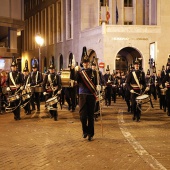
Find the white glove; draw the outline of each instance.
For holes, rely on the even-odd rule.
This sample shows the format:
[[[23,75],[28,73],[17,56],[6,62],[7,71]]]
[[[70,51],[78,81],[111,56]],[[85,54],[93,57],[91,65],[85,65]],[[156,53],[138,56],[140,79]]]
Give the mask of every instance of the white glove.
[[[10,91],[10,87],[8,87],[5,89],[9,92]]]
[[[164,91],[167,91],[167,88],[164,88]]]
[[[131,93],[135,93],[134,92],[133,88],[132,90],[130,90]]]
[[[47,93],[48,92],[43,92],[44,97]]]
[[[112,81],[108,80],[108,84],[109,83]]]
[[[23,90],[24,88],[24,86],[22,86],[21,85],[20,90]]]
[[[30,84],[27,84],[28,87],[30,87]]]
[[[167,81],[165,84],[166,88],[169,83]]]
[[[61,90],[60,89],[57,93],[57,94],[61,94]]]
[[[101,85],[97,85],[96,88],[97,91],[101,91]]]
[[[149,87],[146,87],[145,91],[149,91],[150,90]]]
[[[102,87],[104,91],[106,87],[104,86],[102,86]]]

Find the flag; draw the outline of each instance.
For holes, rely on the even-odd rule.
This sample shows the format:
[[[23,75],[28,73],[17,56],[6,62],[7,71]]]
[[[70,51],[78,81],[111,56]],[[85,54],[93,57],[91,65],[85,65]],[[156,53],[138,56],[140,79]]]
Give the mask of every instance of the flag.
[[[106,2],[106,18],[107,24],[110,18],[110,15],[107,4]]]
[[[116,3],[116,25],[118,22],[118,18],[119,18],[117,5],[117,0]]]

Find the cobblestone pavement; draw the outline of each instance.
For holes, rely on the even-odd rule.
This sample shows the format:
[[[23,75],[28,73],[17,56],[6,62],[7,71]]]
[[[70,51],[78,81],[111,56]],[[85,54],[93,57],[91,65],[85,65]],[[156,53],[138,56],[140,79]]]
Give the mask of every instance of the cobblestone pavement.
[[[154,108],[153,108],[146,112],[142,113],[141,122],[136,122],[132,121],[132,114],[127,112],[127,108],[124,100],[118,98],[117,102],[108,107],[104,106],[102,108],[102,127],[100,117],[95,123],[95,135],[93,141],[89,142],[87,139],[83,139],[79,117],[78,108],[76,108],[76,112],[67,111],[67,106],[65,105],[62,110],[58,108],[59,112],[58,122],[46,117],[42,118],[38,117],[32,118],[30,115],[26,116],[22,110],[20,121],[14,121],[12,113],[0,115],[0,130],[1,134],[0,145],[0,169],[3,170],[71,170],[97,170],[101,169],[118,170],[140,170],[163,169],[170,169],[170,130],[169,118],[166,113],[159,109],[158,101],[154,101]],[[41,105],[41,116],[43,116],[46,112],[43,105]]]

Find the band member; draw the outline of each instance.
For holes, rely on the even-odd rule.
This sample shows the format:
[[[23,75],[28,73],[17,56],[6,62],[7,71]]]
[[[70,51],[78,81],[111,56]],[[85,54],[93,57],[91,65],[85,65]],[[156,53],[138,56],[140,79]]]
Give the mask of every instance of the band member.
[[[118,78],[117,78],[115,73],[113,74],[113,78],[112,91],[112,99],[114,102],[115,104],[116,102],[117,91],[118,85]]]
[[[128,108],[127,111],[130,112],[131,112],[132,109],[131,108],[130,100],[131,96],[131,94],[127,86],[127,85],[126,81],[125,82],[125,87],[124,85],[125,93],[125,100]],[[128,70],[125,76],[125,80],[126,80],[127,80],[127,78],[129,74]]]
[[[41,84],[43,80],[42,73],[37,70],[38,68],[37,64],[33,64],[32,69],[33,71],[31,73],[31,85],[30,83],[31,87],[33,87],[40,86],[40,82]],[[40,93],[35,91],[36,90],[33,90],[32,97],[31,96],[31,101],[32,111],[35,110],[35,102],[37,106],[37,112],[40,112]]]
[[[157,80],[157,85],[156,85],[159,101],[160,109],[161,109],[165,110],[163,111],[166,112],[166,97],[165,99],[166,95],[166,92],[163,87],[162,84],[162,79],[160,75],[158,73]]]
[[[23,74],[24,88],[22,94],[24,95],[32,93],[31,92],[30,84],[31,80],[28,68],[26,66],[23,70]],[[25,100],[27,101],[23,101],[27,103],[24,107],[25,112],[27,115],[31,114],[30,105],[30,101],[29,101]],[[29,98],[28,100],[30,100]]]
[[[43,83],[43,85],[46,91],[46,99],[45,99],[46,101],[51,98],[56,96],[61,93],[61,80],[60,76],[56,73],[55,74],[55,69],[53,64],[52,63],[49,67],[49,72],[50,72],[49,74],[45,76]],[[58,117],[57,106],[57,102],[50,107],[54,107],[50,110],[49,111],[51,115],[51,118],[54,118],[54,121],[57,121]]]
[[[167,69],[166,74],[162,81],[162,85],[164,89],[165,91],[166,89],[166,101],[167,111],[167,115],[170,116],[170,57],[168,58]]]
[[[139,71],[139,61],[136,59],[134,63],[134,70],[131,72],[129,74],[127,78],[127,81],[126,81],[128,89],[130,90],[131,94],[131,100],[133,116],[133,120],[136,120],[138,123],[140,120],[141,115],[140,106],[137,106],[136,97],[142,94],[142,93],[145,89],[146,87],[145,76],[144,71],[143,73],[140,69]],[[147,88],[146,90],[148,90]]]
[[[9,95],[14,95],[20,91],[20,88],[22,91],[23,87],[21,86],[23,81],[22,79],[22,75],[21,73],[17,71],[17,64],[14,58],[13,61],[11,65],[11,70],[8,74],[6,83],[7,87],[7,91],[9,92]],[[16,120],[20,120],[21,119],[20,116],[20,101],[21,100],[17,99],[10,103],[11,108],[12,107],[16,107],[15,108],[13,111],[14,115],[14,119]]]
[[[94,135],[94,112],[96,100],[96,96],[97,92],[96,90],[97,80],[97,75],[96,71],[92,70],[90,67],[90,63],[89,56],[86,54],[85,53],[82,57],[82,61],[81,62],[83,67],[82,70],[77,71],[77,82],[79,86],[79,107],[80,119],[82,124],[83,138],[86,138],[88,135],[88,140],[91,141]]]
[[[111,101],[112,89],[113,78],[111,74],[110,73],[109,65],[107,65],[106,74],[105,73],[104,78],[106,83],[105,94],[105,105],[110,106],[111,105]]]
[[[70,71],[70,78],[71,82],[70,87],[66,87],[65,90],[65,98],[68,104],[68,110],[72,110],[70,111],[74,112],[76,107],[76,102],[77,88],[75,82],[75,67],[73,62],[72,64],[70,63],[68,67],[69,67]]]

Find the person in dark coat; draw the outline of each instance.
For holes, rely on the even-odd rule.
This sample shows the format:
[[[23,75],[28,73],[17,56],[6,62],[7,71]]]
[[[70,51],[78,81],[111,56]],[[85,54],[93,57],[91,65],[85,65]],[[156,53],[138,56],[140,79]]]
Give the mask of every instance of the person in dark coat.
[[[131,101],[132,107],[133,117],[132,119],[137,121],[138,122],[140,121],[141,113],[140,107],[142,106],[137,105],[136,98],[138,96],[142,94],[144,90],[148,91],[149,90],[144,88],[146,88],[145,73],[140,70],[139,69],[139,61],[136,59],[134,63],[134,70],[131,72],[129,74],[127,78],[126,85],[127,83],[127,87],[131,93]]]
[[[53,64],[52,63],[49,67],[49,74],[46,75],[43,81],[43,86],[45,89],[45,93],[44,93],[46,97],[45,96],[45,101],[49,100],[47,99],[53,99],[51,98],[57,96],[57,94],[61,94],[61,79],[60,74],[59,76],[56,72],[55,74],[55,69]],[[48,107],[53,107],[48,109],[50,109],[49,111],[51,115],[51,118],[54,118],[54,121],[57,121],[58,118],[57,103],[53,102],[55,103],[51,106]]]
[[[96,71],[91,69],[90,67],[90,63],[89,56],[85,53],[86,54],[82,55],[82,60],[81,62],[83,67],[82,70],[77,71],[77,82],[79,86],[79,109],[81,124],[82,124],[83,138],[86,138],[88,135],[88,140],[91,141],[94,135],[94,111],[96,102],[97,92],[96,88],[97,82],[97,75]],[[98,90],[100,90],[99,88]]]
[[[23,83],[22,75],[21,73],[17,71],[17,64],[15,60],[16,59],[14,59],[11,65],[11,70],[8,74],[6,83],[7,87],[7,91],[9,92],[9,98],[12,95],[14,95],[19,94],[23,89],[23,85],[22,87]],[[16,120],[20,120],[21,119],[20,114],[20,102],[21,102],[20,98],[19,98],[15,100],[10,103],[10,107],[14,107],[15,109],[13,111],[14,115],[14,119]]]

